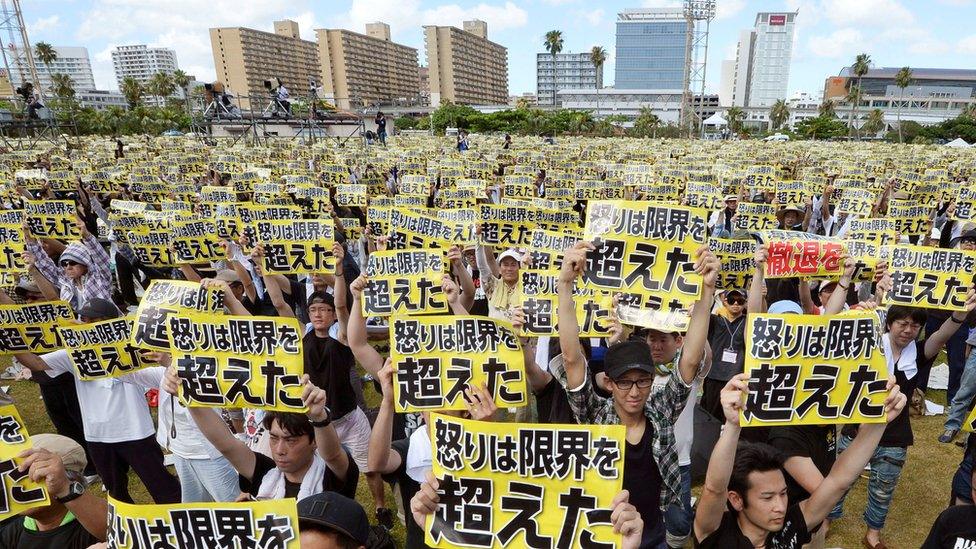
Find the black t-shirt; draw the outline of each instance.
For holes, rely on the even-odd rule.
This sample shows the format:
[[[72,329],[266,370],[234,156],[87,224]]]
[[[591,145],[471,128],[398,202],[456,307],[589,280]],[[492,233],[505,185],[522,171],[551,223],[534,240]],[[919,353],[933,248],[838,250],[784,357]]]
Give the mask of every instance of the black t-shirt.
[[[348,468],[345,479],[341,479],[333,472],[331,468],[327,467],[323,476],[322,491],[333,491],[350,498],[355,498],[359,475],[358,467],[347,450]],[[239,484],[241,491],[248,493],[256,497],[260,491],[261,482],[266,474],[276,467],[273,459],[263,454],[255,452],[255,464],[254,471],[249,481],[244,475],[239,475]],[[286,497],[296,497],[301,485],[291,483],[286,480]],[[294,492],[289,495],[289,491]]]
[[[665,535],[662,515],[660,509],[660,494],[663,481],[652,452],[654,433],[652,424],[645,417],[645,429],[641,440],[636,445],[626,441],[625,461],[623,476],[623,488],[629,491],[631,503],[641,515],[644,526],[640,548],[656,547],[663,541]]]
[[[795,457],[803,457],[810,458],[822,475],[826,477],[833,465],[836,458],[836,428],[832,425],[803,425],[776,427],[772,428],[768,439],[768,443],[782,452],[786,458]],[[810,494],[788,474],[786,475],[789,503],[791,505],[809,498]]]
[[[712,314],[709,326],[708,339],[713,355],[712,365],[706,378],[721,381],[727,381],[736,375],[744,371],[745,345],[745,330],[746,314],[741,315],[733,321],[728,321],[724,316]],[[731,362],[726,361],[726,349],[735,353],[735,360]]]
[[[308,375],[313,384],[326,391],[328,405],[332,413],[332,419],[336,420],[344,416],[357,406],[356,399],[350,379],[350,373],[355,364],[355,359],[350,348],[330,336],[318,338],[313,329],[303,337],[303,349],[304,373]]]
[[[922,549],[948,549],[976,547],[976,506],[970,505],[958,505],[949,508],[942,512],[935,521],[929,534],[922,546]]]
[[[780,531],[768,533],[764,549],[797,549],[810,541],[811,537],[807,529],[806,523],[799,505],[795,504],[789,507],[785,515],[784,526]],[[733,511],[726,511],[718,529],[700,542],[695,538],[694,547],[700,549],[753,549],[754,545],[747,537],[743,535],[737,521],[737,514]]]
[[[77,519],[71,521],[52,530],[44,531],[29,531],[24,526],[24,518],[17,517],[0,529],[0,549],[85,549],[99,541],[83,527]]]
[[[410,509],[410,501],[420,488],[419,484],[406,473],[406,465],[410,442],[409,437],[391,442],[391,449],[399,454],[401,461],[400,467],[391,473],[383,475],[383,479],[392,484],[399,484],[403,507],[406,511]],[[412,549],[428,549],[424,541],[424,532],[409,515],[406,521],[406,547]]]
[[[562,386],[555,378],[551,378],[548,384],[541,390],[535,394],[536,398],[539,423],[554,424],[577,424],[576,418],[571,409],[567,395],[565,390]]]

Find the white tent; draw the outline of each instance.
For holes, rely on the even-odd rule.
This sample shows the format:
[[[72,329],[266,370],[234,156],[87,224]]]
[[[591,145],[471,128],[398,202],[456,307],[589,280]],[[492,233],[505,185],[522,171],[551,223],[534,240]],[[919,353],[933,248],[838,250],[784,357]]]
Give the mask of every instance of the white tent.
[[[717,112],[710,117],[706,119],[703,123],[703,125],[708,126],[717,126],[715,127],[727,126],[727,121]]]
[[[968,148],[972,146],[964,140],[960,138],[957,138],[945,144],[945,146],[955,148]]]

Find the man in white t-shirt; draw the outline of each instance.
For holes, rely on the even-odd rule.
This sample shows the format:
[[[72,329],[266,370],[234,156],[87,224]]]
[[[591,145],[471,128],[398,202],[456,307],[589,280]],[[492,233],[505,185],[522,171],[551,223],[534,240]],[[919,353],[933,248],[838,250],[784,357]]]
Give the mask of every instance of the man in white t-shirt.
[[[136,472],[157,504],[181,502],[180,483],[165,468],[161,449],[155,439],[155,429],[143,389],[115,378],[92,381],[83,381],[79,379],[67,350],[62,349],[40,356],[33,353],[19,353],[14,356],[33,372],[47,371],[52,375],[70,373],[75,379],[85,435],[91,457],[105,487],[114,499],[129,503],[133,502],[128,491],[128,471],[130,467]],[[121,313],[110,300],[92,298],[77,312],[83,324],[121,317]]]

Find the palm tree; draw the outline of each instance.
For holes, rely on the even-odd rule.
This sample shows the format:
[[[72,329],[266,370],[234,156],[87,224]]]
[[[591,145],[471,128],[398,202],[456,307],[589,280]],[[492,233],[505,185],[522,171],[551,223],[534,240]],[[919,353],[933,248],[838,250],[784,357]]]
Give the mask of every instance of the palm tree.
[[[885,127],[884,112],[876,108],[871,111],[862,126],[862,128],[867,134],[875,135]]]
[[[63,99],[75,97],[74,82],[69,75],[61,73],[55,73],[50,75],[52,93],[57,97]]]
[[[181,69],[177,69],[172,74],[172,80],[174,84],[182,93],[187,110],[189,113],[189,95],[188,88],[190,81],[189,76]]]
[[[870,68],[871,60],[870,55],[866,53],[862,53],[857,55],[854,63],[853,63],[851,68],[853,73],[857,78],[857,86],[858,92],[856,96],[856,100],[853,105],[852,118],[856,118],[859,105],[862,86],[862,77],[867,73]],[[861,136],[855,127],[855,131],[858,138]]]
[[[852,109],[848,114],[848,124],[850,129],[849,133],[853,133],[856,131],[855,120],[857,110],[857,106],[860,101],[861,92],[859,86],[855,85],[852,85],[844,99],[845,103],[852,105]]]
[[[597,75],[599,75],[602,69],[602,67],[607,58],[607,52],[602,46],[593,46],[590,53],[590,59],[595,68]],[[596,103],[597,101],[596,109],[599,113],[599,94],[600,88],[599,83],[602,79],[597,76],[598,84],[596,87]]]
[[[656,137],[656,130],[660,123],[660,119],[657,115],[653,113],[651,109],[647,107],[641,107],[639,113],[634,122],[634,128],[639,135],[646,137],[647,133],[652,133],[652,137]]]
[[[561,31],[557,30],[551,30],[546,33],[545,38],[544,45],[547,51],[552,55],[553,67],[553,103],[555,104],[556,93],[558,90],[557,84],[558,80],[558,73],[556,55],[562,51],[563,45],[563,40]]]
[[[164,72],[158,72],[149,80],[148,87],[152,94],[159,98],[159,106],[164,106],[166,98],[172,95],[176,88],[173,77],[169,74]]]
[[[49,70],[51,65],[58,57],[56,50],[48,43],[44,42],[38,42],[35,46],[34,54]]]
[[[818,112],[819,116],[830,118],[836,118],[835,105],[835,101],[832,99],[826,99],[819,105]]]
[[[976,119],[976,103],[969,103],[962,111],[961,115],[966,116],[972,119]]]
[[[897,111],[898,125],[898,131],[899,143],[903,142],[901,122],[900,116],[904,100],[904,90],[913,82],[913,73],[911,68],[906,66],[901,68],[896,74],[894,78],[895,83],[900,89],[900,97]]]
[[[738,107],[731,107],[726,112],[726,119],[730,131],[737,134],[743,129],[743,119],[745,115],[744,111]]]
[[[139,81],[132,77],[125,77],[120,86],[120,91],[125,97],[128,105],[131,110],[141,104],[142,96],[144,90],[142,85]]]
[[[790,112],[786,102],[784,99],[778,99],[770,109],[770,119],[771,129],[778,129],[785,121],[789,119]]]

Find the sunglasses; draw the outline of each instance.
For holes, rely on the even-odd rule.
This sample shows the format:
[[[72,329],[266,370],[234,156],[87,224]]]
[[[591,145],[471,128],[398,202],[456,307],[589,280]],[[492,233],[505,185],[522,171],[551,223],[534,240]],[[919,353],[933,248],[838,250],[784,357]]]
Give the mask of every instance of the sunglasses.
[[[62,267],[77,266],[81,265],[81,263],[71,260],[66,259],[60,261],[60,266]]]
[[[737,298],[728,298],[727,300],[728,304],[733,305],[744,305],[747,301],[743,298],[735,297]]]

